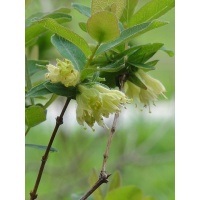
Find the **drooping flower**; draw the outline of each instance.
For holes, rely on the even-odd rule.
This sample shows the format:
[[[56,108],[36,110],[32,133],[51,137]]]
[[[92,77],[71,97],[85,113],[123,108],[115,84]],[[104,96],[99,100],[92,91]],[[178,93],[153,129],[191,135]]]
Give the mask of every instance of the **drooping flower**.
[[[56,66],[55,66],[51,64],[47,65],[47,70],[48,68],[49,73],[45,74],[46,79],[50,80],[53,83],[61,82],[62,83],[67,87],[72,86],[74,86],[78,84],[80,80],[80,74],[78,70],[74,69],[73,65],[72,64],[70,60],[65,59],[62,61],[58,59],[57,58],[57,62]]]
[[[158,98],[159,95],[161,95],[165,97],[164,92],[166,92],[166,90],[162,83],[158,80],[153,78],[142,70],[140,68],[135,74],[146,86],[147,89],[140,88],[130,81],[126,81],[126,82],[124,85],[124,89],[125,93],[128,97],[133,99],[134,101],[138,102],[138,101],[144,104],[144,106],[148,106],[149,108],[149,112],[151,112],[150,109],[150,103],[156,104],[155,103],[155,102]]]
[[[84,125],[84,121],[88,126],[93,127],[95,122],[97,122],[100,126],[104,127],[105,125],[103,121],[103,117],[109,117],[110,114],[121,111],[121,106],[125,105],[124,104],[129,102],[129,101],[125,95],[125,94],[117,90],[111,90],[104,87],[98,84],[96,84],[91,86],[81,85],[82,84],[78,85],[78,91],[80,92],[76,97],[77,104],[76,115],[77,120],[80,125]]]

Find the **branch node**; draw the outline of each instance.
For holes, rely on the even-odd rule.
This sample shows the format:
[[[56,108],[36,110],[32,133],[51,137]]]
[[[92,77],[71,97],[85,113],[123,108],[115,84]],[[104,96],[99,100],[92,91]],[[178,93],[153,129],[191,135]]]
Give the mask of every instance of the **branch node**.
[[[30,192],[30,194],[31,200],[32,200],[36,199],[38,195],[33,193],[34,192]]]
[[[116,128],[114,127],[112,127],[111,130],[111,132],[115,132]]]
[[[105,171],[101,171],[99,176],[99,180],[101,180],[103,184],[104,183],[108,183],[109,182],[108,179],[110,175],[111,177],[111,174],[107,174]]]
[[[46,162],[46,161],[48,158],[49,157],[45,158],[45,156],[42,156],[41,162],[42,160],[42,162]]]
[[[103,157],[103,158],[107,160],[108,159],[108,155],[104,154]]]
[[[63,124],[63,118],[58,116],[56,119],[56,123],[59,125]]]

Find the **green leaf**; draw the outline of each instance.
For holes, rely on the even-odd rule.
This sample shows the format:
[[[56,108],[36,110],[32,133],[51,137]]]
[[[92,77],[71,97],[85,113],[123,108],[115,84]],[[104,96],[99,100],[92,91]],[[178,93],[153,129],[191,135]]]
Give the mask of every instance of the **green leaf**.
[[[153,20],[158,18],[163,15],[175,6],[175,0],[152,0],[146,4],[132,16],[129,26],[131,26],[145,22]]]
[[[90,12],[91,14],[91,9],[88,7],[78,3],[73,3],[71,4],[73,8],[74,8],[82,14],[88,17],[92,16],[91,15]]]
[[[41,19],[43,20],[39,20],[34,23],[35,24],[39,25],[53,32],[67,40],[68,40],[74,44],[82,50],[86,57],[88,57],[91,53],[91,51],[88,44],[87,43],[82,37],[70,30],[56,22],[55,20],[51,19]]]
[[[47,82],[48,81],[44,82],[34,87],[29,91],[27,92],[26,96],[27,98],[32,97],[39,97],[44,95],[51,94],[52,92],[48,90],[45,86],[45,82],[46,84]]]
[[[37,12],[39,13],[36,13],[25,19],[25,26],[26,28],[30,26],[31,25],[33,20],[35,19],[39,19],[45,16],[45,14],[41,12]]]
[[[51,37],[51,41],[52,43],[63,57],[69,59],[72,63],[75,69],[78,69],[76,70],[81,71],[83,68],[86,62],[86,58],[84,54],[81,50],[81,49],[76,46],[76,45],[65,39],[57,35],[55,35]]]
[[[53,93],[61,96],[65,96],[71,98],[75,98],[76,94],[76,88],[71,86],[69,87],[65,87],[63,84],[59,83],[55,83],[47,82],[44,84],[47,89]]]
[[[114,47],[132,39],[135,37],[140,35],[151,30],[162,26],[168,24],[168,22],[164,22],[159,20],[153,20],[155,21],[143,23],[132,27],[125,30],[121,32],[121,33],[120,37],[113,41],[108,43],[104,44],[101,45],[96,52],[96,55],[106,51],[113,48]]]
[[[159,60],[152,60],[154,61],[146,62],[145,64],[153,67],[157,64]]]
[[[137,86],[146,90],[147,88],[145,84],[133,73],[132,72],[128,78],[128,80],[135,84]]]
[[[88,68],[83,69],[83,71],[81,73],[81,80],[83,80],[89,75],[93,73],[98,71],[99,72],[117,72],[124,68],[126,66],[122,64],[124,63],[123,62],[124,60],[122,59],[117,61],[114,63],[110,63],[112,64],[107,65],[104,67]]]
[[[151,70],[155,70],[155,67],[152,66],[147,64],[140,63],[136,63],[128,62],[128,64],[130,64],[135,67],[145,70],[149,70],[147,71]]]
[[[171,57],[175,56],[174,55],[174,52],[173,51],[168,49],[164,47],[163,46],[160,50],[164,51],[165,52]]]
[[[127,27],[132,16],[137,5],[139,0],[126,0],[126,5],[124,9],[123,13],[121,17],[121,21],[124,23],[125,27]]]
[[[87,32],[87,24],[84,22],[80,22],[79,25],[80,28],[85,32]]]
[[[122,179],[121,181],[121,176],[119,171],[117,171],[112,175],[112,179],[111,179],[108,191],[110,191],[114,189],[119,188],[121,185]]]
[[[47,149],[47,146],[32,144],[25,144],[26,147],[29,147],[41,150],[45,150],[44,151]],[[50,152],[58,152],[58,150],[56,148],[52,147],[50,148]]]
[[[121,17],[123,11],[126,4],[126,0],[92,0],[91,11],[92,15],[98,12],[105,11],[105,10],[111,12],[112,12],[116,15],[118,19]]]
[[[54,13],[58,12],[59,13],[70,13],[71,11],[71,9],[65,7],[61,7],[63,8],[60,8],[54,11]]]
[[[60,24],[71,21],[71,16],[67,14],[63,13],[52,13],[45,16],[39,18],[35,18],[27,21],[28,24],[29,22],[29,26],[26,27],[25,32],[25,45],[28,46],[31,44],[32,44],[33,40],[35,40],[40,36],[46,32],[47,32],[47,30],[46,28],[39,25],[36,21],[43,20],[48,20],[50,18],[55,21],[56,23]],[[47,18],[48,16],[49,18]]]
[[[28,67],[29,75],[31,76],[38,72],[42,70],[47,70],[46,65],[49,64],[49,61],[45,60],[28,60],[27,65],[28,63]]]
[[[131,63],[143,63],[145,62],[153,56],[164,44],[160,43],[154,43],[150,44],[147,44],[140,47],[137,51],[133,52],[133,54],[128,57],[128,62]]]
[[[39,124],[46,120],[46,110],[42,107],[38,105],[34,105],[32,106],[31,106],[25,109],[25,117],[26,125],[30,128]]]
[[[93,170],[89,178],[89,184],[91,188],[95,183],[96,183],[99,178],[97,173],[96,170],[93,169]],[[103,200],[103,195],[101,190],[100,187],[96,189],[94,193],[93,191],[93,194],[94,200]]]
[[[106,195],[105,200],[142,200],[143,195],[142,194],[141,190],[138,188],[134,186],[124,186],[126,187],[122,187],[112,190]]]
[[[36,13],[25,19],[25,27],[27,27],[31,25],[33,20],[36,19],[48,18],[52,18],[57,19],[55,18],[60,18],[60,16],[64,17],[68,18],[69,21],[71,21],[72,17],[69,15],[65,15],[68,14],[71,10],[69,8],[63,7],[65,8],[59,8],[59,9],[54,11],[50,13],[44,13],[40,12]],[[64,15],[59,15],[61,16],[57,15],[58,14],[66,14]]]
[[[120,59],[124,57],[124,56],[128,56],[132,54],[134,53],[132,52],[134,52],[142,46],[144,45],[136,45],[132,47],[131,47],[128,49],[120,53],[113,57],[113,60]]]
[[[87,28],[88,32],[92,38],[94,38],[99,43],[103,43],[114,40],[115,39],[120,35],[120,31],[118,25],[118,21],[116,17],[113,13],[106,11],[102,11],[97,13],[96,13],[89,18],[87,22]],[[113,23],[110,23],[111,22]]]

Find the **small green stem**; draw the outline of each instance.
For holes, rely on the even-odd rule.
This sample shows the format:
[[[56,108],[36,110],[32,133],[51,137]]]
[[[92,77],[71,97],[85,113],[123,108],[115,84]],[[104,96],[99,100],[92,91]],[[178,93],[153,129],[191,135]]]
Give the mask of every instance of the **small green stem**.
[[[28,66],[27,62],[27,58],[25,55],[25,76],[26,84],[28,91],[31,90],[32,86],[32,84],[30,78]],[[34,105],[34,99],[32,98],[30,98],[31,104]]]
[[[87,68],[90,64],[92,61],[95,54],[97,50],[101,44],[102,43],[98,43],[93,52],[92,53],[92,54],[89,58],[86,64],[85,68]]]
[[[55,94],[53,94],[49,101],[48,100],[44,106],[44,109],[48,108],[55,100],[58,96]]]

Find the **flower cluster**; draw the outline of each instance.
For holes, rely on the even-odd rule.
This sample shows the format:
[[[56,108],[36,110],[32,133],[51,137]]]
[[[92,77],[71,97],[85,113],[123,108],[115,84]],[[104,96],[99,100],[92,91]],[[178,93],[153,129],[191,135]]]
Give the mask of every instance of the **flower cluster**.
[[[74,69],[73,65],[72,64],[70,60],[65,59],[62,61],[61,62],[58,58],[56,66],[50,64],[46,66],[49,72],[45,75],[46,79],[50,80],[53,83],[61,82],[62,83],[67,87],[72,86],[76,86],[80,79],[80,74],[78,70]]]
[[[149,108],[149,112],[151,112],[150,109],[150,102],[152,102],[154,104],[157,99],[159,95],[163,95],[166,98],[164,94],[162,94],[166,91],[165,88],[161,82],[153,78],[143,71],[144,70],[139,69],[135,74],[146,86],[147,89],[144,89],[137,86],[131,82],[130,81],[126,81],[126,82],[124,85],[124,90],[126,95],[130,98],[137,102],[138,101],[144,104],[144,106],[148,106]]]
[[[129,101],[125,95],[125,94],[117,90],[111,90],[104,87],[98,84],[97,84],[90,86],[83,85],[79,84],[78,87],[79,94],[77,94],[76,99],[78,105],[77,107],[76,114],[77,120],[80,125],[84,125],[85,121],[90,127],[94,127],[93,126],[96,121],[100,126],[104,127],[105,125],[103,121],[103,117],[104,117],[108,118],[110,113],[121,112],[120,107],[126,103],[130,102]]]

